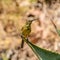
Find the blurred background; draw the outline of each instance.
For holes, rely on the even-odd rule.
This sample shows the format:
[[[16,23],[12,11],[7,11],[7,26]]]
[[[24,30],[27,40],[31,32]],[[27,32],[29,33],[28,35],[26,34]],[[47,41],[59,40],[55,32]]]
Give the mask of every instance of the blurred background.
[[[31,35],[30,33],[29,38],[30,42],[31,42],[36,45],[43,48],[48,50],[53,51],[60,53],[60,36],[57,34],[56,30],[57,27],[57,30],[60,30],[60,0],[0,0],[0,59],[2,59],[2,55],[1,57],[2,54],[6,54],[6,55],[8,59],[9,60],[38,60],[34,53],[32,51],[26,43],[24,43],[24,46],[21,50],[21,40],[22,40],[20,36],[22,26],[24,26],[24,25],[27,20],[29,20],[29,18],[30,16],[34,16],[34,18],[38,18],[38,20],[33,22],[31,25]],[[56,28],[55,27],[56,25]]]

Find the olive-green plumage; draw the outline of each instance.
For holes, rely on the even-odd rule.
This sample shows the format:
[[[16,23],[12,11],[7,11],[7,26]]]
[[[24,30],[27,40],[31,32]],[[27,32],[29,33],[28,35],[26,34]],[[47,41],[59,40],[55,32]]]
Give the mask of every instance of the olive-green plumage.
[[[21,30],[23,32],[21,32],[24,37],[28,37],[31,31],[31,25],[32,21],[35,21],[33,20],[29,20],[29,22],[28,20],[24,26],[23,26]],[[24,41],[22,40],[21,48],[23,48]]]

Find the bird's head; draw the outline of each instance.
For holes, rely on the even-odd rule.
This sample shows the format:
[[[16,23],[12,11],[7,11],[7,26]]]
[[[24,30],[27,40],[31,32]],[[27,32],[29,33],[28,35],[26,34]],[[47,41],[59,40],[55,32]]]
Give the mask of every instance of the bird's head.
[[[33,14],[29,14],[28,16],[27,23],[25,24],[29,24],[29,25],[34,21],[38,20],[38,18],[36,18]]]

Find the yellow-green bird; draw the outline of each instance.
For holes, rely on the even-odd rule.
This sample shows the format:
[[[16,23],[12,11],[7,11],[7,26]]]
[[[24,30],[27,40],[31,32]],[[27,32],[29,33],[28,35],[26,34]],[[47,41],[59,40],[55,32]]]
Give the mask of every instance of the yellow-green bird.
[[[26,23],[22,28],[21,31],[21,33],[24,37],[28,37],[31,31],[31,23],[36,20],[38,19],[35,19],[33,15],[29,15],[29,17],[28,15],[29,19]],[[23,48],[24,42],[22,39],[21,48]]]
[[[28,37],[31,31],[31,25],[32,21],[33,21],[35,20],[30,20],[26,22],[26,24],[22,27],[21,32],[22,30],[22,34],[24,37]],[[22,39],[21,48],[23,48],[24,42]]]

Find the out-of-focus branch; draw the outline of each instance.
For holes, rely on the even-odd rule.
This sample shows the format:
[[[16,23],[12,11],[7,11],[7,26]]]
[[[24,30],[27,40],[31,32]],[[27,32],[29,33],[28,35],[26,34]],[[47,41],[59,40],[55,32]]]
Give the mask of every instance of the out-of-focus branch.
[[[60,35],[56,26],[54,22],[52,21],[54,20],[50,20],[54,27],[59,37]]]

